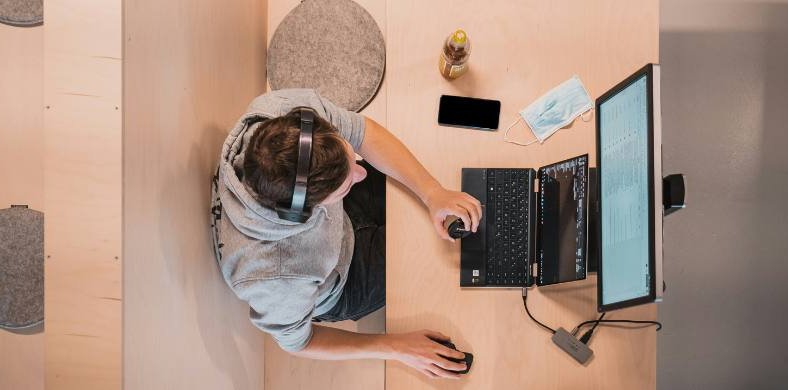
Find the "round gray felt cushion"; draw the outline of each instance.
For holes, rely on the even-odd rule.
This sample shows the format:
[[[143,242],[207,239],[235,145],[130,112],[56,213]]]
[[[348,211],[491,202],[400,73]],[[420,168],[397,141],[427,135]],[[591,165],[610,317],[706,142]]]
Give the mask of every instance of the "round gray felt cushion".
[[[351,0],[305,0],[289,13],[275,31],[268,50],[267,65],[269,83],[273,90],[292,88],[310,88],[339,106],[352,111],[360,111],[375,95],[382,81],[385,67],[385,43],[381,32],[376,22],[366,10]]]
[[[31,26],[43,23],[43,0],[0,0],[0,23],[3,23],[18,26]]]
[[[43,224],[44,218],[41,212],[19,207],[0,210],[0,328],[18,329],[33,326],[43,321],[44,313],[44,261]]]

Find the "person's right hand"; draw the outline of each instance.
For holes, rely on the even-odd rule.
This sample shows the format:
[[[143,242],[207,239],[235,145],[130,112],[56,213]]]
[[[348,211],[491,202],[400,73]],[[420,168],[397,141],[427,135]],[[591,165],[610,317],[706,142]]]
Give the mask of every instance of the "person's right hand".
[[[465,370],[466,366],[464,362],[456,363],[446,359],[445,357],[464,359],[464,353],[446,347],[432,340],[436,339],[449,341],[449,337],[437,332],[424,330],[408,333],[387,335],[387,341],[392,353],[391,358],[399,361],[417,370],[430,378],[447,378],[458,379],[460,375],[450,371],[460,371]]]
[[[435,189],[431,190],[425,198],[424,203],[428,208],[436,231],[440,237],[449,241],[456,242],[449,235],[444,226],[447,217],[451,216],[455,216],[462,220],[467,230],[476,232],[482,217],[483,210],[480,201],[465,192],[453,191],[448,190],[438,185]]]

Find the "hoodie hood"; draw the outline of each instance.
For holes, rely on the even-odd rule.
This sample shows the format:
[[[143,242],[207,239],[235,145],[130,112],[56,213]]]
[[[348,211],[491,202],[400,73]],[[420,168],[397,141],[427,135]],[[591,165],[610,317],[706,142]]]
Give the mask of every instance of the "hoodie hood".
[[[314,207],[312,216],[303,224],[280,219],[275,210],[264,207],[257,202],[251,191],[240,179],[246,150],[251,137],[263,121],[276,115],[252,110],[243,117],[228,136],[223,146],[219,166],[219,182],[224,185],[219,187],[219,193],[225,213],[237,230],[244,234],[257,240],[276,241],[302,232],[311,228],[321,220],[327,217],[325,206],[321,205]]]

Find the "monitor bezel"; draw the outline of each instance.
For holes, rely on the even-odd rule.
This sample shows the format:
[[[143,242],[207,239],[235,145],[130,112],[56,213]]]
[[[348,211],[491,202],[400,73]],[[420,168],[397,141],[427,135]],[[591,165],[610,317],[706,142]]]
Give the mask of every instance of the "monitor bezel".
[[[596,222],[599,242],[598,248],[597,289],[597,297],[598,311],[602,312],[655,302],[657,297],[656,290],[657,277],[656,272],[655,225],[656,211],[654,206],[656,197],[655,190],[655,182],[658,172],[655,172],[655,160],[654,87],[654,64],[648,64],[625,79],[596,99],[595,106],[597,169],[597,201],[599,217]],[[605,304],[603,302],[604,257],[603,250],[602,212],[604,207],[604,199],[602,195],[602,183],[604,179],[602,174],[601,129],[600,123],[601,119],[600,110],[602,104],[644,76],[646,76],[647,86],[647,105],[648,117],[647,132],[648,144],[647,149],[648,176],[649,232],[649,271],[650,284],[648,294],[628,300]]]

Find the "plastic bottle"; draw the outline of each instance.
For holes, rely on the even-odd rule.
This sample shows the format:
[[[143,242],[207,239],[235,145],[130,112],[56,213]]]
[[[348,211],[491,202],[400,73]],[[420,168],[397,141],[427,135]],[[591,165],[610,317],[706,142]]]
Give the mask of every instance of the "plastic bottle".
[[[456,79],[468,71],[468,60],[470,52],[470,41],[463,29],[458,29],[447,38],[443,46],[439,60],[439,71],[446,79]]]

